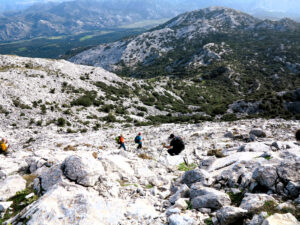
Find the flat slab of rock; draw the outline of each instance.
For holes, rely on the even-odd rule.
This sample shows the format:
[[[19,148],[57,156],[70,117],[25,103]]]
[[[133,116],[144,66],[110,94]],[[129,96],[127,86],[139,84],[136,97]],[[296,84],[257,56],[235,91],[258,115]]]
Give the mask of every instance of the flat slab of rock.
[[[285,214],[277,214],[277,213],[267,218],[263,221],[262,225],[300,225],[300,223],[293,215],[289,213]]]
[[[25,189],[26,187],[26,181],[19,175],[15,175],[7,177],[5,180],[4,180],[0,182],[0,201],[5,201],[11,197],[13,197],[16,193]]]
[[[79,185],[71,185],[62,183],[55,185],[38,200],[24,210],[19,215],[6,222],[13,224],[17,224],[18,221],[22,221],[26,218],[30,218],[26,224],[32,224],[47,225],[52,224],[61,225],[70,224],[85,225],[89,224],[94,225],[108,224],[117,225],[124,215],[127,203],[120,199],[111,199],[110,201],[106,201],[97,195],[97,193],[87,191],[85,188]]]

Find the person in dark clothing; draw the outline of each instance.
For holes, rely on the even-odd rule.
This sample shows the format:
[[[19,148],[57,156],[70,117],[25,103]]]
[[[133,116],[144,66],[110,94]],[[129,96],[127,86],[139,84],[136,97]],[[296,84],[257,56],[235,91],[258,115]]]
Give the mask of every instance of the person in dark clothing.
[[[169,146],[163,146],[168,149],[168,152],[171,156],[178,155],[185,149],[185,145],[181,137],[178,137],[173,134],[172,133],[169,137],[169,140],[171,140]]]
[[[137,143],[138,144],[137,149],[142,149],[142,141],[141,132],[139,132],[137,136],[135,138],[135,143]]]
[[[296,131],[295,136],[297,141],[300,142],[300,129]]]

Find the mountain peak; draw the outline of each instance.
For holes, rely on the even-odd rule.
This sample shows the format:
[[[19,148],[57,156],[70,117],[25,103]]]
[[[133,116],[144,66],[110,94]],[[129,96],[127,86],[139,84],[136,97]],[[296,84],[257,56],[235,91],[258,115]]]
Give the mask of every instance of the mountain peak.
[[[194,25],[202,27],[206,27],[208,29],[205,31],[222,30],[232,28],[249,27],[253,27],[255,23],[259,22],[260,20],[252,16],[247,14],[230,8],[215,6],[208,8],[187,12],[178,16],[159,27],[159,29],[164,28],[174,28],[174,29],[186,26]]]

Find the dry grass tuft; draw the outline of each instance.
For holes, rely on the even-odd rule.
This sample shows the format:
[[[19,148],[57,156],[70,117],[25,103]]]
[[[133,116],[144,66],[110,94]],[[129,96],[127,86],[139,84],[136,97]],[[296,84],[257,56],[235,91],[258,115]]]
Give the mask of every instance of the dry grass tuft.
[[[152,157],[147,155],[148,154],[141,153],[143,154],[139,154],[138,157],[143,159],[152,160],[153,158]]]
[[[33,184],[34,179],[38,177],[37,176],[36,174],[27,174],[23,176],[23,180],[24,178],[26,181],[26,186],[28,187],[32,184]]]
[[[69,145],[65,147],[64,150],[65,151],[77,151],[76,147],[71,145]]]
[[[207,155],[208,156],[216,156],[218,158],[222,158],[226,156],[223,154],[221,149],[210,149],[212,150],[208,150]]]
[[[93,152],[92,154],[95,159],[99,158],[98,157],[98,153],[97,152]]]

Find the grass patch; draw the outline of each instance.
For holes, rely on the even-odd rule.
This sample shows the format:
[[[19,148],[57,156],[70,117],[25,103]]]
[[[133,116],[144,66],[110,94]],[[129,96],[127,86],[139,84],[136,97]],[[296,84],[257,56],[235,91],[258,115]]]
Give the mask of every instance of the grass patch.
[[[193,163],[188,165],[184,164],[186,163],[181,163],[180,165],[179,163],[178,170],[183,171],[189,171],[194,169],[198,166],[197,165]]]
[[[132,185],[136,187],[138,187],[138,185],[136,184],[126,183],[125,181],[121,180],[117,181],[119,182],[121,187],[127,187]]]
[[[212,218],[207,218],[209,219],[205,219],[204,222],[206,225],[213,225]]]
[[[187,210],[192,210],[192,205],[191,201],[187,200],[185,201],[187,204]]]
[[[152,184],[149,184],[145,186],[147,187],[145,188],[150,189],[154,187]]]
[[[277,204],[275,202],[271,201],[266,201],[263,206],[254,212],[255,214],[259,214],[260,212],[264,211],[268,213],[268,215],[272,215],[276,213],[283,214],[290,213],[295,216],[297,220],[300,220],[300,211],[295,208],[296,209],[290,208],[284,208],[280,210],[277,209]]]
[[[230,198],[233,205],[237,207],[240,205],[244,196],[244,193],[243,192],[237,193],[236,194],[232,192],[228,192],[227,194],[228,194]]]
[[[6,212],[0,221],[0,225],[1,224],[5,221],[15,216],[20,212],[26,207],[31,204],[37,200],[38,200],[38,196],[34,194],[32,197],[28,198],[25,197],[34,192],[32,188],[28,188],[24,190],[16,193],[16,195],[7,200],[13,202],[9,209]]]

